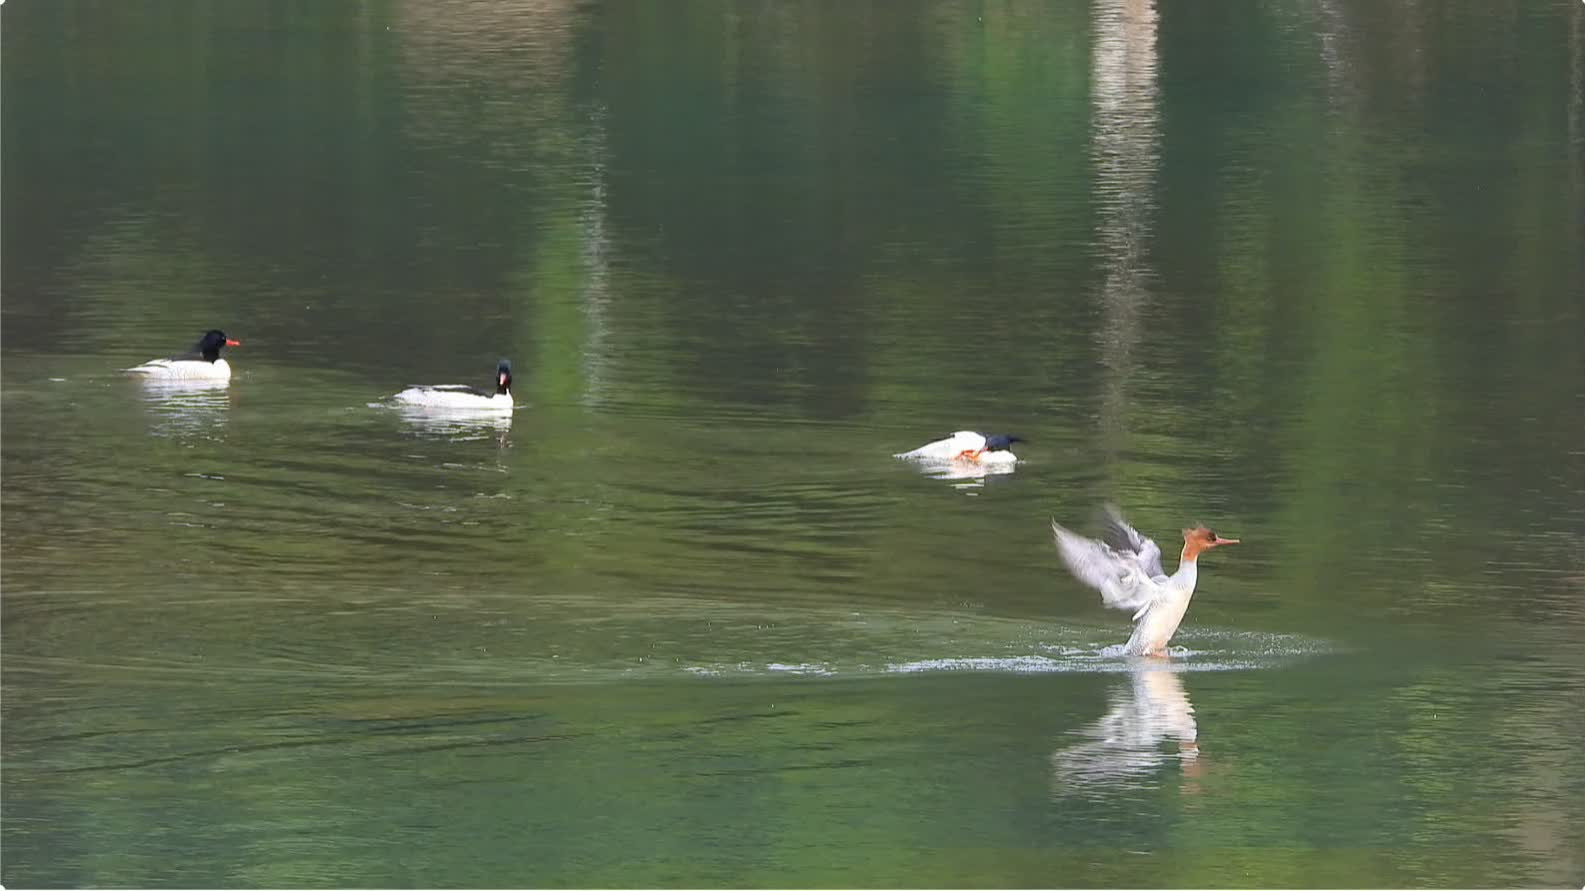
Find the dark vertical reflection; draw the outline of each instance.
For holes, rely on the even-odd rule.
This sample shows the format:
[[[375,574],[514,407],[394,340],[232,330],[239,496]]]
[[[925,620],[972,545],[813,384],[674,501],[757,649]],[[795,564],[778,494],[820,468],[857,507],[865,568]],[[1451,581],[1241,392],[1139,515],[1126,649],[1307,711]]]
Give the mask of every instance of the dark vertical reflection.
[[[1568,154],[1573,196],[1581,208],[1575,215],[1575,244],[1585,242],[1585,3],[1572,7],[1569,47],[1571,88],[1565,100],[1568,125]]]
[[[769,402],[821,417],[851,417],[865,405],[874,359],[867,348],[872,318],[910,309],[884,306],[870,276],[894,263],[902,275],[980,247],[960,240],[955,222],[979,211],[964,195],[965,168],[948,115],[957,85],[948,79],[945,64],[957,35],[946,19],[951,3],[906,9],[883,3],[701,3],[665,11],[619,3],[602,9],[600,101],[607,110],[607,222],[624,247],[658,274],[633,296],[657,341],[684,347],[688,359],[665,368],[667,387],[730,403]],[[672,73],[666,79],[649,76],[659,66]],[[917,185],[934,175],[933,189]]]

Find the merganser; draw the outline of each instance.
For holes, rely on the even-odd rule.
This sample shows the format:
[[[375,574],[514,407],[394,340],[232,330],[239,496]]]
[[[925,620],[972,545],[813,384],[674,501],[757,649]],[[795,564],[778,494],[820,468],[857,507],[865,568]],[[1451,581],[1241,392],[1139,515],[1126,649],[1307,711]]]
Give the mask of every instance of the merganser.
[[[391,399],[404,404],[439,409],[469,411],[499,411],[510,412],[514,408],[510,388],[512,378],[510,364],[507,360],[501,359],[496,369],[497,384],[493,394],[465,385],[414,386],[395,394]]]
[[[978,463],[1007,464],[1015,463],[1018,459],[1010,450],[1011,443],[1025,441],[1016,435],[1000,434],[989,435],[971,431],[959,431],[946,438],[929,443],[914,450],[893,455],[898,459],[922,461],[965,461]]]
[[[1129,655],[1165,656],[1167,645],[1180,624],[1196,587],[1198,554],[1215,547],[1239,543],[1238,539],[1223,538],[1201,525],[1183,530],[1184,545],[1177,571],[1169,578],[1162,568],[1160,546],[1128,525],[1115,506],[1106,506],[1106,542],[1080,537],[1053,521],[1056,546],[1066,566],[1077,580],[1099,591],[1106,606],[1136,611],[1131,619],[1137,624],[1124,650]]]
[[[191,351],[166,358],[155,359],[124,370],[157,378],[191,380],[229,380],[232,370],[226,360],[219,358],[221,348],[227,346],[240,346],[240,341],[229,339],[221,330],[213,329],[206,332],[194,345]]]

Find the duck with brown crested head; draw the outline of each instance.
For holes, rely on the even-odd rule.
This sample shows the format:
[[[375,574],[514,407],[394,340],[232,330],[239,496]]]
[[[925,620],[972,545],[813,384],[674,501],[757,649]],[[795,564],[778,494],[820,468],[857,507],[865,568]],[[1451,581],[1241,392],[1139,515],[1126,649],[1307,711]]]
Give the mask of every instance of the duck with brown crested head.
[[[1053,529],[1059,554],[1075,578],[1100,592],[1106,606],[1134,611],[1135,629],[1125,648],[1126,654],[1165,657],[1169,643],[1182,621],[1195,589],[1198,573],[1197,559],[1202,552],[1225,545],[1239,543],[1238,539],[1224,538],[1202,525],[1182,530],[1184,542],[1177,571],[1168,577],[1162,568],[1160,546],[1128,525],[1116,507],[1108,505],[1104,540],[1086,539],[1053,522]]]

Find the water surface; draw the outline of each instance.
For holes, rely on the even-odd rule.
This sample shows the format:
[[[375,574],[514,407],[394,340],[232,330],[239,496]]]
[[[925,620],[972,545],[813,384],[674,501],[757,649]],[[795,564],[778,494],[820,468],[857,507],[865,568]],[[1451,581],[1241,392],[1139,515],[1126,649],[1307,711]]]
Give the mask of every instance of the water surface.
[[[267,8],[22,1],[4,6],[3,518],[3,881],[10,886],[1579,886],[1585,873],[1580,746],[1585,662],[1585,6],[1557,1],[1462,7],[1318,0],[1194,7],[1127,0],[1030,4],[373,2]],[[1128,622],[1063,573],[1048,539],[1051,518],[1084,527],[1108,498],[1173,555],[1177,530],[1199,520],[1244,543],[1209,555],[1174,658],[1163,665],[1119,656]],[[513,359],[518,408],[510,422],[404,413],[382,402],[408,383],[487,383],[501,356]],[[924,473],[889,456],[964,427],[1023,435],[1012,474]],[[181,348],[211,326],[241,340],[226,387],[150,387],[116,370]]]

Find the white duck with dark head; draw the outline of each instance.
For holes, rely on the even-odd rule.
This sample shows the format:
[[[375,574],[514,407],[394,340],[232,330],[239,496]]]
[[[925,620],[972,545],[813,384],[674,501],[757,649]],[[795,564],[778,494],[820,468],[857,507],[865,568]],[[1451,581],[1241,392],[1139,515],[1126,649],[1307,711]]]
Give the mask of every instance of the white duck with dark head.
[[[1105,606],[1134,611],[1135,629],[1125,648],[1126,654],[1165,657],[1169,642],[1183,620],[1197,584],[1199,555],[1212,548],[1239,543],[1238,539],[1223,538],[1201,525],[1183,530],[1184,543],[1177,572],[1168,577],[1162,567],[1160,546],[1128,525],[1116,507],[1107,506],[1105,541],[1084,538],[1052,521],[1056,545],[1064,563],[1077,580],[1101,592]]]
[[[124,370],[151,378],[174,380],[202,380],[215,381],[228,380],[231,376],[231,369],[227,361],[219,356],[223,347],[240,345],[239,341],[228,338],[222,330],[212,329],[203,334],[189,352],[164,358],[155,359]]]
[[[1021,437],[1009,434],[985,434],[974,431],[957,431],[948,437],[928,443],[916,449],[893,455],[898,459],[926,462],[966,462],[976,464],[1015,464],[1018,459],[1010,450],[1013,443],[1023,441]]]
[[[466,385],[437,385],[413,386],[396,393],[392,398],[396,403],[410,406],[448,411],[473,412],[494,412],[511,413],[515,407],[510,389],[512,381],[511,365],[507,359],[501,359],[497,365],[493,393]]]

